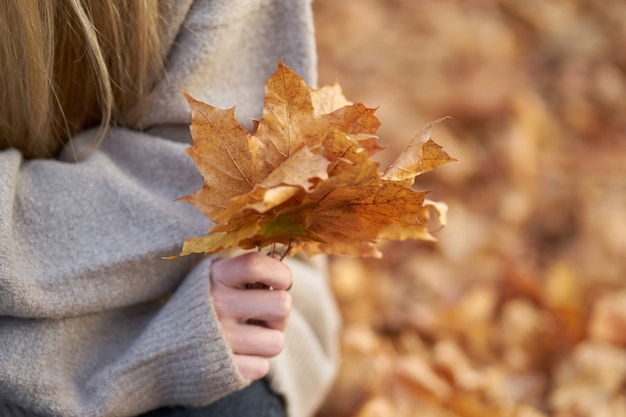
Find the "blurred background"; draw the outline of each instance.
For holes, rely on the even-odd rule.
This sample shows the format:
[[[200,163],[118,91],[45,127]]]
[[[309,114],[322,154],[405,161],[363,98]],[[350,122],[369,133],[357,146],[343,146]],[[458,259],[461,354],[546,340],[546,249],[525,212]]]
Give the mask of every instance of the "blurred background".
[[[319,416],[348,417],[446,416],[479,417],[499,416],[626,417],[626,2],[619,0],[314,0],[321,86],[338,82],[349,100],[378,108],[380,142],[388,146],[379,159],[385,165],[427,123],[447,115],[452,117],[434,128],[432,137],[459,161],[439,168],[418,178],[415,188],[432,190],[429,197],[449,205],[448,226],[436,232],[437,242],[396,242],[382,244],[383,259],[332,258],[332,283],[345,322],[342,337],[343,363],[337,382]]]

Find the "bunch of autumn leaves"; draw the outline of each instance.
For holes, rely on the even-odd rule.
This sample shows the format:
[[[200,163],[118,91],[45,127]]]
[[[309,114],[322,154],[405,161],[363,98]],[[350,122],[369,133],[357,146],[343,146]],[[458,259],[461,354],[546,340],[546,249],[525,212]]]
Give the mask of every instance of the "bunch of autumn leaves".
[[[187,96],[192,112],[191,134],[194,144],[187,150],[205,181],[202,189],[180,199],[193,205],[214,222],[207,236],[193,237],[185,240],[180,256],[195,253],[210,253],[229,248],[247,249],[282,246],[292,254],[302,251],[310,255],[321,253],[361,256],[381,256],[375,245],[379,239],[433,239],[428,227],[431,211],[436,213],[441,224],[445,223],[446,205],[424,199],[427,193],[411,190],[415,177],[439,165],[453,160],[430,137],[430,130],[438,121],[429,124],[418,134],[391,165],[381,174],[378,163],[369,158],[382,149],[375,135],[380,123],[371,108],[348,102],[337,84],[310,90],[301,77],[280,61],[276,72],[266,82],[263,114],[251,133],[241,126],[235,117],[234,109],[221,110]]]

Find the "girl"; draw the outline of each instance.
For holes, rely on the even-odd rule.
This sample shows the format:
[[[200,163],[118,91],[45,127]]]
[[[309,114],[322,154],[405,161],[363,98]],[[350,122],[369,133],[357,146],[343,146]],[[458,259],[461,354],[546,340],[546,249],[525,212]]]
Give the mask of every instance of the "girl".
[[[209,221],[192,207],[172,200],[197,190],[203,182],[185,151],[189,144],[190,111],[181,91],[223,109],[237,105],[237,117],[245,124],[261,115],[264,83],[281,57],[310,84],[315,85],[315,57],[310,0],[24,0],[0,2],[0,229],[0,416],[241,416],[312,416],[329,388],[336,371],[338,316],[323,273],[307,261],[280,261],[254,252],[220,260],[185,257],[171,261],[161,257],[178,253],[183,239],[206,233]]]

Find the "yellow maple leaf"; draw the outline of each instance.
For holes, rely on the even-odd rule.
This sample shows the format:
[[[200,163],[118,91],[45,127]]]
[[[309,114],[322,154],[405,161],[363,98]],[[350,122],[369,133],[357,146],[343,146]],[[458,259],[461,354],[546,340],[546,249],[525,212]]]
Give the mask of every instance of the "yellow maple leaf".
[[[212,253],[225,248],[260,248],[277,243],[286,245],[295,252],[380,256],[374,245],[381,238],[404,239],[433,239],[425,225],[430,207],[434,207],[441,217],[446,213],[441,204],[425,203],[426,192],[417,192],[410,189],[413,178],[439,164],[452,160],[432,140],[412,142],[382,177],[378,164],[369,158],[382,149],[375,134],[380,124],[372,109],[360,104],[350,104],[336,84],[315,90],[309,89],[302,78],[280,61],[277,70],[266,82],[263,114],[250,133],[235,119],[234,109],[221,110],[187,96],[192,112],[191,132],[193,143],[188,152],[204,178],[203,188],[180,199],[194,205],[215,223],[206,235],[185,240],[180,256],[195,253]],[[419,137],[430,135],[431,123]]]

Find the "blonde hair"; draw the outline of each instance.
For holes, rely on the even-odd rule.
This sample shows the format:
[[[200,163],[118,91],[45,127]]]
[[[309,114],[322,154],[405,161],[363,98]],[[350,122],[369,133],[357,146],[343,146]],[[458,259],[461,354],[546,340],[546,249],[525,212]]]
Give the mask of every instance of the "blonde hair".
[[[0,149],[17,148],[28,158],[54,157],[72,135],[85,128],[100,126],[99,138],[103,137],[110,123],[131,127],[137,105],[158,78],[162,65],[159,37],[159,2],[155,0],[22,0],[16,1],[0,0],[0,63],[2,70],[0,77]]]

